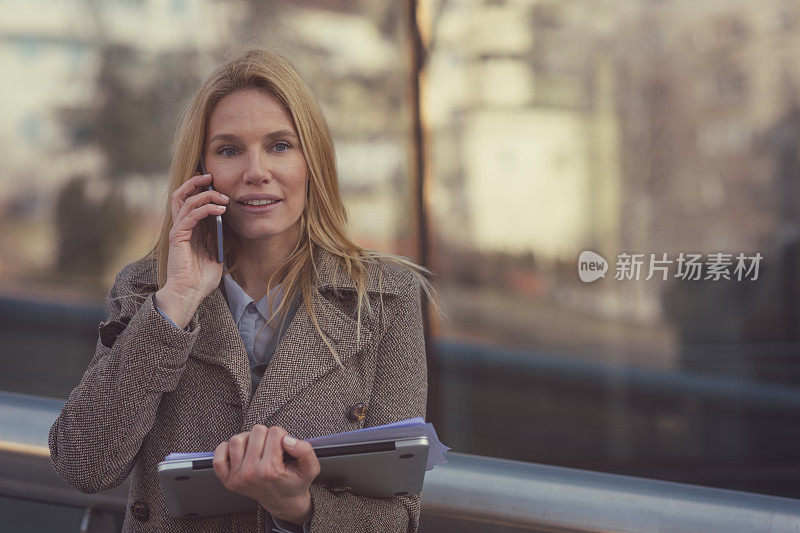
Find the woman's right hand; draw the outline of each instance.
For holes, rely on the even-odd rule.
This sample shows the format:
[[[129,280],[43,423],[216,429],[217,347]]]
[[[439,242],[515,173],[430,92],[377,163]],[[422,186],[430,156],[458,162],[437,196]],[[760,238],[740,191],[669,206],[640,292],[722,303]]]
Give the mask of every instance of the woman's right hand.
[[[174,191],[171,196],[171,208],[173,225],[169,237],[169,246],[166,284],[156,294],[157,305],[180,327],[186,327],[199,304],[218,286],[222,276],[223,264],[218,262],[212,251],[214,235],[210,234],[207,242],[203,242],[199,224],[205,217],[220,215],[226,212],[225,204],[229,202],[228,197],[217,191],[210,191],[206,188],[213,182],[210,174],[193,176]]]

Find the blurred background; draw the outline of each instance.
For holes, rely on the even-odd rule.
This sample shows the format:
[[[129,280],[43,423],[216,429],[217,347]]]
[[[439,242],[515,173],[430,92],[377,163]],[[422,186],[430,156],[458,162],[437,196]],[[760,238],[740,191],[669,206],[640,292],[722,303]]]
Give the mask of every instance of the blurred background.
[[[420,0],[416,18],[421,39],[414,41],[407,3],[388,0],[249,1],[241,0],[0,0],[0,141],[5,148],[0,165],[0,389],[65,399],[78,383],[94,349],[105,294],[119,269],[148,251],[167,195],[166,175],[179,109],[222,57],[250,44],[272,47],[293,61],[319,97],[333,132],[343,193],[357,243],[426,261],[444,298],[448,318],[431,317],[432,411],[439,437],[455,451],[800,498],[800,119],[800,0]],[[732,254],[729,279],[681,279],[677,262],[646,280],[651,254],[674,261],[681,254]],[[578,256],[590,249],[610,262],[606,276],[588,284],[578,278]],[[615,276],[618,255],[645,254],[640,279]],[[738,280],[733,269],[738,254],[762,256],[758,272]]]

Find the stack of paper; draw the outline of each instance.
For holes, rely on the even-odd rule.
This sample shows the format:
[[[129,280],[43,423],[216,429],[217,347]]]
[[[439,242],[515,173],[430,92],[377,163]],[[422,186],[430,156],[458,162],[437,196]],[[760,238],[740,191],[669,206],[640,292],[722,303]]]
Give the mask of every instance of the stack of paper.
[[[429,449],[426,470],[432,470],[435,466],[448,463],[444,455],[450,448],[441,443],[432,424],[426,423],[422,417],[416,417],[410,419],[388,424],[360,429],[342,433],[311,438],[307,441],[315,447],[334,445],[351,444],[365,442],[426,436],[430,444]],[[215,452],[172,453],[165,457],[165,461],[176,460],[213,458]]]
[[[432,470],[434,466],[447,463],[444,453],[451,449],[441,443],[432,424],[426,423],[422,417],[416,417],[410,419],[388,424],[360,429],[347,432],[308,439],[312,446],[324,446],[342,444],[349,444],[372,441],[398,439],[424,436],[428,437],[429,445],[428,457],[426,470]]]

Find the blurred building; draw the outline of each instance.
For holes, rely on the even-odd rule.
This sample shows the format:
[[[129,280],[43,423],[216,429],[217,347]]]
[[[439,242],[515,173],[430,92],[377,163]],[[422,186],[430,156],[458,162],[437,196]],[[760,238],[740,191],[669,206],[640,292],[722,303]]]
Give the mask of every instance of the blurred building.
[[[191,48],[208,52],[218,49],[229,37],[229,30],[235,10],[210,0],[115,0],[107,1],[77,0],[4,0],[0,5],[0,64],[5,72],[12,72],[15,76],[0,87],[2,102],[14,102],[13,106],[6,105],[0,117],[0,140],[13,150],[6,150],[0,175],[0,201],[21,193],[39,201],[43,210],[50,208],[54,193],[69,175],[80,173],[97,178],[103,177],[103,155],[91,146],[76,150],[68,147],[83,134],[80,130],[66,130],[54,114],[55,109],[64,107],[91,106],[98,96],[96,78],[101,50],[110,44],[127,45],[146,58],[171,50]]]
[[[619,223],[619,150],[616,139],[617,121],[614,104],[616,78],[606,42],[609,26],[594,23],[570,9],[570,2],[461,2],[447,7],[436,24],[427,90],[432,146],[436,176],[436,215],[447,239],[462,246],[522,253],[532,251],[537,258],[572,260],[581,249],[594,247],[615,248]]]
[[[403,45],[403,4],[397,2],[305,0],[262,3],[253,2],[254,18],[246,31],[259,37],[265,44],[287,50],[301,72],[310,82],[322,104],[334,139],[341,189],[353,229],[364,246],[384,249],[404,248],[403,241],[410,241],[411,224],[408,219],[408,207],[411,200],[408,178],[409,128],[407,93],[408,82],[406,49]]]
[[[656,243],[661,251],[764,251],[776,230],[779,199],[770,191],[774,186],[774,155],[764,150],[765,134],[797,105],[798,72],[797,24],[798,2],[785,0],[756,3],[745,0],[731,1],[706,1],[690,6],[674,1],[649,3],[620,31],[619,62],[624,94],[620,108],[625,126],[623,137],[628,170],[625,182],[629,193],[626,204],[637,216],[637,226],[644,229],[639,238],[632,230],[622,237],[628,247],[646,248]],[[655,199],[644,213],[633,208],[645,198]]]
[[[0,201],[12,198],[42,215],[50,210],[55,193],[69,175],[84,174],[94,179],[93,194],[103,196],[104,154],[91,145],[76,149],[83,133],[79,125],[67,131],[52,113],[57,108],[91,107],[98,97],[97,77],[102,49],[110,45],[130,46],[143,64],[171,51],[194,50],[206,58],[209,71],[220,55],[245,45],[265,45],[286,54],[312,84],[322,102],[333,132],[342,186],[353,225],[367,245],[392,249],[399,228],[409,227],[405,211],[409,201],[406,170],[408,154],[405,51],[397,42],[403,6],[389,3],[313,1],[287,2],[151,0],[125,1],[7,0],[0,5],[0,64],[15,75],[15,83],[3,85],[3,101],[16,103],[0,117],[0,140],[17,145],[2,162]],[[122,184],[130,204],[156,213],[161,207],[164,180],[159,176],[129,174]],[[147,84],[150,80],[143,75],[133,83]],[[52,157],[41,157],[43,149]]]

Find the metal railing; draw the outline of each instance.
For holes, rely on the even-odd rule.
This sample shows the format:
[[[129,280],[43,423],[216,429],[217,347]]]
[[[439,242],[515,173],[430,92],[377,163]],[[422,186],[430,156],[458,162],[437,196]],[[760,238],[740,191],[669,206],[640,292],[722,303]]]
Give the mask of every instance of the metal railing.
[[[492,532],[513,531],[606,532],[723,532],[772,533],[800,531],[800,500],[536,464],[455,453],[448,453],[449,463],[427,472],[423,490],[421,530],[425,532],[470,531]],[[60,400],[0,391],[0,496],[87,509],[80,531],[113,531],[111,515],[124,513],[127,501],[128,481],[113,489],[91,495],[81,493],[64,482],[52,468],[47,444],[49,429],[64,403]]]
[[[678,360],[663,367],[646,367],[628,363],[626,355],[609,359],[608,347],[583,348],[562,353],[539,350],[513,350],[499,346],[438,340],[429,356],[443,369],[438,382],[431,381],[431,390],[439,391],[436,412],[447,410],[448,417],[436,422],[441,434],[458,437],[457,449],[484,455],[500,455],[522,461],[534,461],[671,481],[800,498],[800,471],[797,467],[796,452],[800,447],[800,432],[790,430],[800,415],[800,388],[792,384],[799,367],[800,343],[729,343],[681,347]],[[0,390],[65,398],[81,377],[97,341],[97,323],[106,317],[102,306],[0,297],[0,337],[8,354],[25,354],[25,359],[10,357],[0,360]],[[543,408],[561,397],[569,400],[553,408]],[[649,357],[637,349],[632,359]],[[506,420],[516,420],[516,426],[509,428]]]

